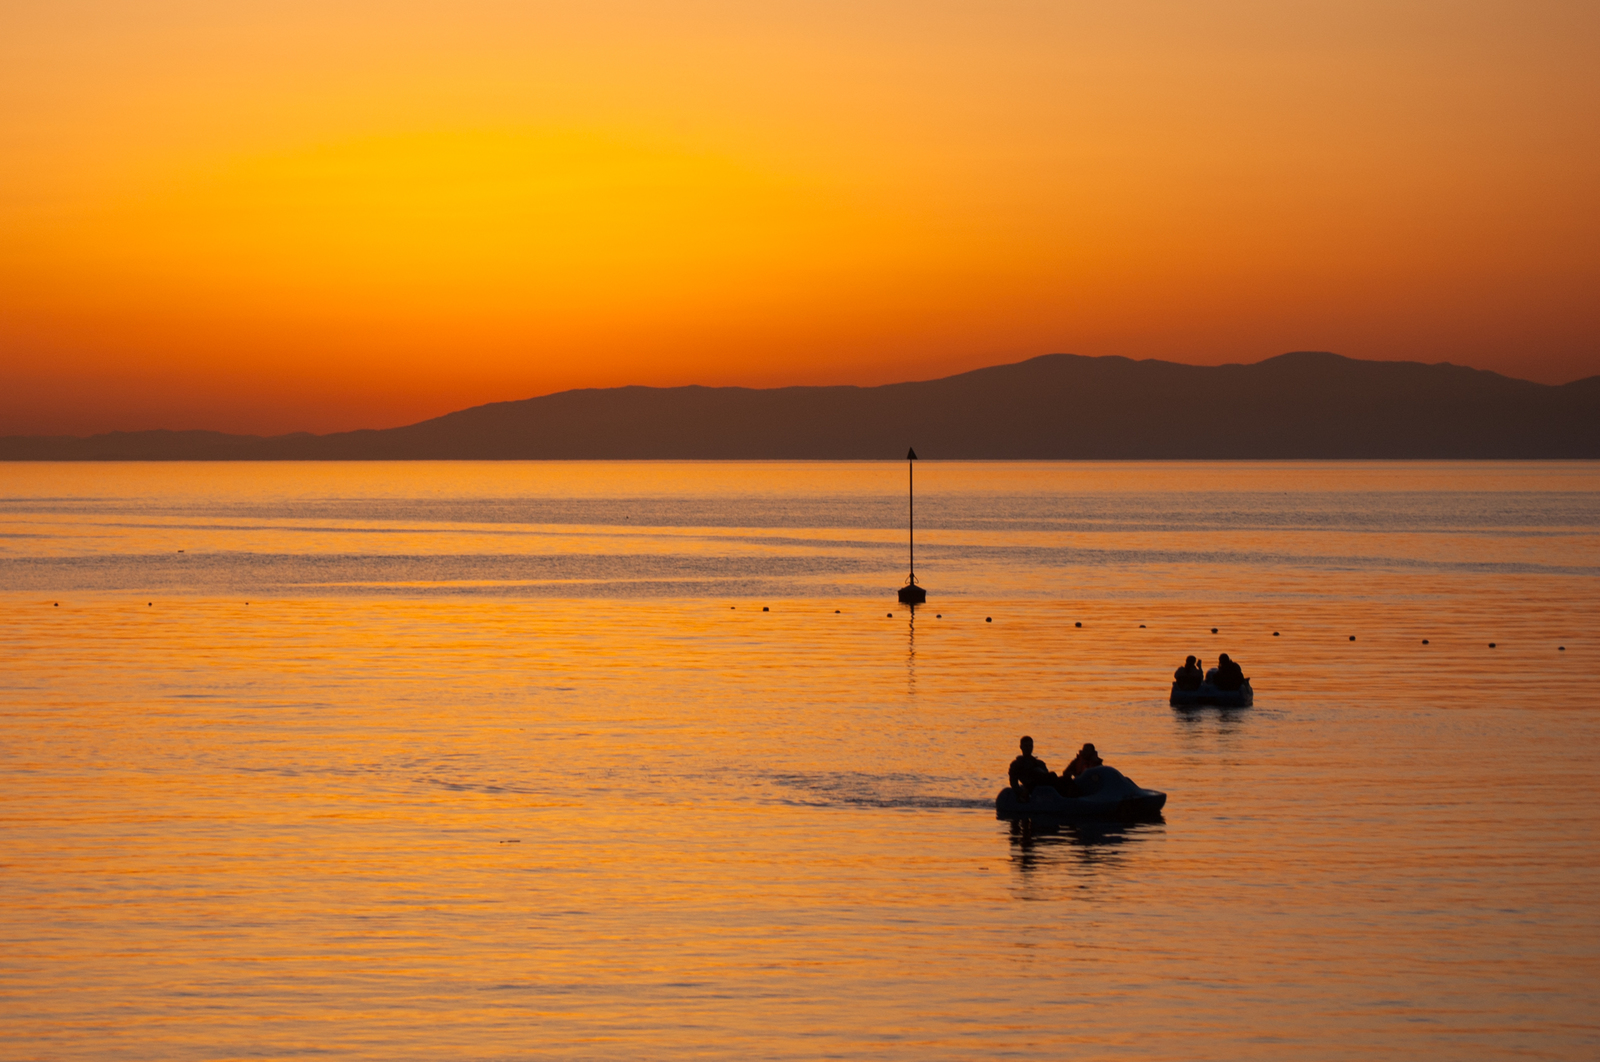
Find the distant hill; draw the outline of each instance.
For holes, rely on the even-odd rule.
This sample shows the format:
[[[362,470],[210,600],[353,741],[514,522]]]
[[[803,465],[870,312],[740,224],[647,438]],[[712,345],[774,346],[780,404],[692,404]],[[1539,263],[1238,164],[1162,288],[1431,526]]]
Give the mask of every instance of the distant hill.
[[[1151,360],[1055,354],[935,380],[868,387],[710,388],[706,387],[585,389],[480,406],[404,427],[315,435],[301,433],[267,438],[197,431],[118,432],[86,437],[0,437],[0,460],[561,459],[846,459],[899,457],[910,443],[926,458],[971,459],[1312,458],[1600,458],[1600,376],[1554,387],[1448,364],[1358,361],[1329,353],[1299,351],[1251,365],[1194,366]]]

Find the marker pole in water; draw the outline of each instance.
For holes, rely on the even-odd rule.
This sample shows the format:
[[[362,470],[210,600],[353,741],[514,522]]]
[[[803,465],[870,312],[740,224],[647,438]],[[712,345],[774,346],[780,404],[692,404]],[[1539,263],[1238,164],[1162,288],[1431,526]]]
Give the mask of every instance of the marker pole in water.
[[[914,544],[914,463],[916,459],[914,448],[908,448],[908,522],[909,578],[910,584],[915,585]]]
[[[915,573],[914,554],[914,462],[918,459],[914,449],[908,449],[908,555],[910,570],[907,582],[898,592],[898,599],[903,603],[914,605],[926,602],[926,591],[918,585]]]

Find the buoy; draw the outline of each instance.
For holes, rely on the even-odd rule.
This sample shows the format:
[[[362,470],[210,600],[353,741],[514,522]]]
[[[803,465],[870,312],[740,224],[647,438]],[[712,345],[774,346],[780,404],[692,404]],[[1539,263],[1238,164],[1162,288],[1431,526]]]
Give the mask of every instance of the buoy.
[[[885,614],[887,618],[892,618],[894,614],[891,612]]]
[[[153,602],[147,602],[147,607],[153,607]]]
[[[992,617],[986,617],[986,622],[992,622]]]
[[[936,614],[936,618],[942,618],[942,614]]]
[[[1565,647],[1564,645],[1562,646],[1558,646],[1558,651],[1565,651]]]
[[[1215,634],[1218,633],[1218,628],[1214,627],[1212,628],[1211,629],[1211,633]]]
[[[840,610],[836,609],[835,612],[835,614],[840,614]]]
[[[1423,639],[1422,642],[1423,645],[1427,645],[1431,642],[1427,639]]]
[[[1139,627],[1141,629],[1146,629],[1146,625],[1144,624],[1140,624]]]
[[[1075,626],[1076,628],[1080,628],[1082,627],[1082,623],[1080,622],[1075,622]]]
[[[1492,642],[1487,644],[1489,648],[1494,648],[1496,647],[1496,643]]]
[[[1350,637],[1349,635],[1349,641],[1353,642],[1353,641],[1357,640],[1355,636],[1351,635]]]
[[[55,602],[57,603],[53,603],[53,607],[59,607],[59,602]]]
[[[1280,636],[1279,632],[1275,631],[1274,631],[1272,636],[1276,637]]]
[[[762,610],[764,612],[770,611],[768,607],[764,606]]]
[[[913,447],[908,449],[907,457],[908,463],[908,557],[909,573],[905,584],[897,592],[897,598],[901,603],[913,606],[926,603],[928,593],[919,583],[915,573],[914,550],[914,462],[918,459]]]

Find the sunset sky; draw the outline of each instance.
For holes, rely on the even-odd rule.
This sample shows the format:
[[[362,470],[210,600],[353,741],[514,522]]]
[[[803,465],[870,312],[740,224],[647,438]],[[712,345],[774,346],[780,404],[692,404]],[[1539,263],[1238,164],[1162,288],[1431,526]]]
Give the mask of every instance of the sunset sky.
[[[1046,2],[538,2],[9,0],[0,18],[0,434],[195,427],[258,433],[393,426],[475,404],[588,385],[874,383],[931,377],[1056,351],[1217,363],[1320,348],[1360,358],[1453,361],[1556,384],[1600,372],[1600,4],[1589,0]]]

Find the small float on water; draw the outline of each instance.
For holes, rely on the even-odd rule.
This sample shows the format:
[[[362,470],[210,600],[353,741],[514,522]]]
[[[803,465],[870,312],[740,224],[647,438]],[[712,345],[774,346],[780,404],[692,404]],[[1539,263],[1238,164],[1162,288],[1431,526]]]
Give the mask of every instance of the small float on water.
[[[1025,799],[1021,790],[1011,787],[1001,790],[996,799],[996,818],[1009,820],[1024,819],[1141,821],[1158,818],[1167,798],[1166,793],[1140,787],[1114,768],[1102,765],[1085,770],[1072,783],[1073,796],[1065,796],[1053,786],[1041,783],[1035,786]]]
[[[1169,704],[1175,708],[1210,706],[1228,708],[1250,707],[1253,703],[1253,691],[1248,678],[1237,689],[1225,690],[1208,681],[1202,682],[1199,686],[1191,688],[1181,688],[1177,681],[1172,684]]]

